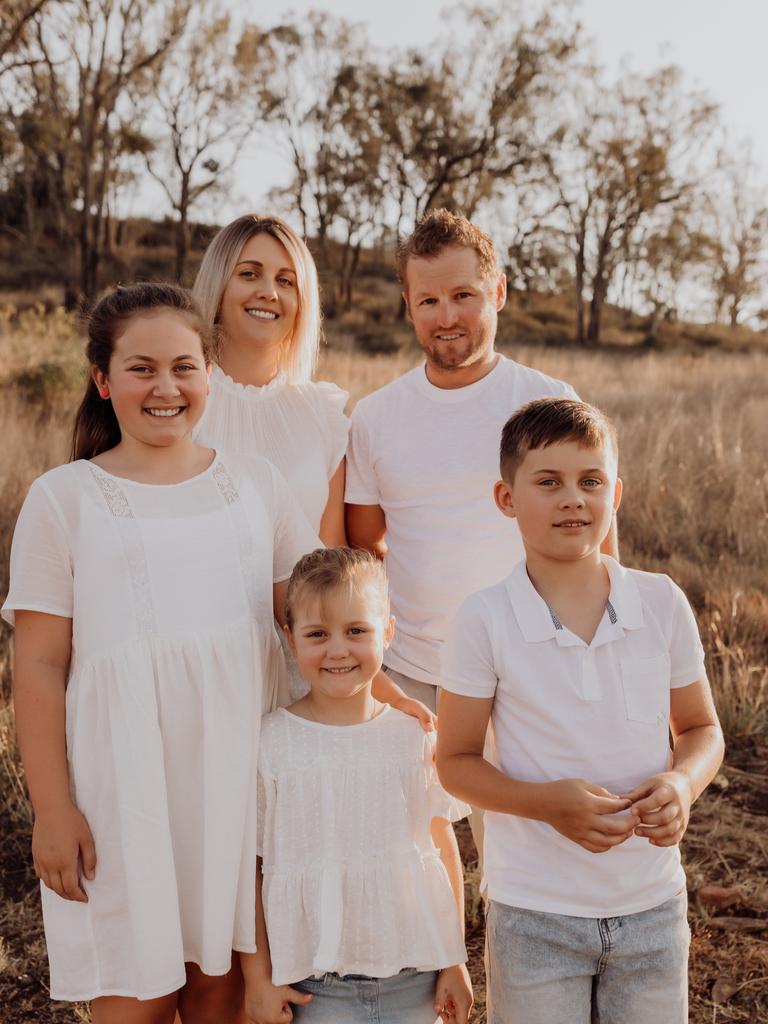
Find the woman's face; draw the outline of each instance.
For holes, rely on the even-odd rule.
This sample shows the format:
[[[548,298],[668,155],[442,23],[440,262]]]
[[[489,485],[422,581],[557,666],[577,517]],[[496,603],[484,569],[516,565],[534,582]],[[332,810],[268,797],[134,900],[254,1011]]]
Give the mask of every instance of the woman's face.
[[[248,344],[278,348],[292,337],[299,305],[296,273],[292,260],[282,243],[268,233],[262,232],[251,237],[244,245],[222,296],[218,319],[223,346],[229,341],[239,345]]]

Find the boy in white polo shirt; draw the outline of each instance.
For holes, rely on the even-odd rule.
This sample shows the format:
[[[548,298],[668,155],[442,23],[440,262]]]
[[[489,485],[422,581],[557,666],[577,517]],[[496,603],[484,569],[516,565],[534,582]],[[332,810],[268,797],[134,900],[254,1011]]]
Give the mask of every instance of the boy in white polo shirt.
[[[495,501],[503,514],[518,521],[527,556],[503,582],[469,596],[456,615],[445,652],[437,758],[441,781],[448,791],[486,810],[485,869],[489,900],[486,941],[488,1024],[588,1024],[684,1024],[687,1020],[687,927],[685,883],[678,846],[687,826],[690,807],[715,774],[723,756],[722,736],[705,674],[703,653],[693,615],[683,593],[667,576],[627,569],[599,551],[621,498],[615,431],[602,414],[582,402],[553,398],[528,403],[507,422],[501,439],[501,479],[495,486]],[[491,761],[482,757],[488,718],[492,723]]]

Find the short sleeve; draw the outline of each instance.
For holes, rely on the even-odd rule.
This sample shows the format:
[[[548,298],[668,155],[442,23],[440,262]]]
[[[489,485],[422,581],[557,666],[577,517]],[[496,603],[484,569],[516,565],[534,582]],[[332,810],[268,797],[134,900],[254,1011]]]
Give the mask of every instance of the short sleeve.
[[[470,595],[459,608],[448,631],[448,638],[441,654],[441,684],[443,688],[459,695],[480,698],[494,697],[498,682],[491,639],[489,615],[480,595]]]
[[[13,626],[16,610],[30,610],[70,618],[73,614],[73,586],[74,574],[70,546],[61,511],[44,482],[39,478],[33,483],[21,509],[16,525],[11,548],[9,593],[2,609],[2,617]]]
[[[704,652],[694,614],[684,593],[671,579],[667,578],[671,589],[673,602],[668,638],[671,668],[670,683],[672,688],[687,686],[706,675]]]
[[[452,822],[458,821],[468,816],[471,812],[471,807],[467,804],[448,794],[440,784],[435,765],[436,733],[424,733],[424,767],[427,781],[430,818],[440,817]]]
[[[329,479],[334,475],[346,453],[347,449],[350,422],[344,411],[348,398],[348,393],[330,382],[320,381],[314,383],[315,392],[319,415],[326,428],[325,435],[327,459],[327,470]]]
[[[310,525],[284,478],[274,466],[268,463],[272,476],[272,510],[274,531],[273,554],[273,581],[277,583],[287,579],[297,561],[305,554],[324,546]]]
[[[345,499],[347,503],[365,505],[380,505],[381,500],[378,482],[373,464],[370,446],[370,433],[361,407],[359,404],[352,413],[347,454],[346,485]]]

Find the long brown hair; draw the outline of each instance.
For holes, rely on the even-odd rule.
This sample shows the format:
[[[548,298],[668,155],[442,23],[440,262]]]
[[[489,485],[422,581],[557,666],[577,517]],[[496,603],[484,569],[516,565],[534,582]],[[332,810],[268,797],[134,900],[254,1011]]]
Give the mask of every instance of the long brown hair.
[[[97,368],[106,375],[117,338],[132,317],[153,310],[166,309],[178,312],[188,320],[192,328],[199,335],[206,364],[211,362],[210,332],[189,292],[173,283],[149,282],[118,287],[99,301],[88,318],[88,339],[86,357],[91,368]],[[70,460],[89,459],[116,446],[121,438],[120,427],[110,399],[101,398],[94,380],[89,376],[84,395],[75,417]]]

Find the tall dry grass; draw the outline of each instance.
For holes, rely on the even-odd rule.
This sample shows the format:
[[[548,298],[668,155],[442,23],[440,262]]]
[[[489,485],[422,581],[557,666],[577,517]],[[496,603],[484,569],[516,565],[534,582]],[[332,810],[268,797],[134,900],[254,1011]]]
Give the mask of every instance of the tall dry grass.
[[[768,421],[768,354],[760,351],[734,355],[711,349],[700,353],[578,351],[572,348],[519,348],[507,354],[573,384],[581,396],[604,409],[618,424],[625,495],[618,522],[623,561],[640,568],[668,572],[687,592],[695,608],[707,653],[708,669],[727,737],[731,764],[739,765],[768,752],[768,476],[765,453],[765,425]],[[19,316],[0,306],[0,383],[3,395],[0,422],[0,596],[5,593],[10,539],[18,509],[31,479],[67,457],[71,416],[84,378],[81,335],[74,321],[59,311],[49,315],[32,308]],[[25,859],[30,820],[11,729],[10,692],[10,631],[4,628],[0,637],[0,773],[4,795],[0,811],[1,824],[7,833],[5,864]],[[3,976],[38,963],[38,987],[45,983],[37,904],[26,861],[12,871],[0,904],[0,936],[22,935],[22,946],[0,952],[0,999]],[[392,356],[364,356],[347,348],[327,349],[317,374],[350,390],[351,403],[404,372],[419,360],[418,348],[405,346]],[[73,1022],[83,1017],[64,1006],[54,1011],[40,1005],[27,1020]]]

